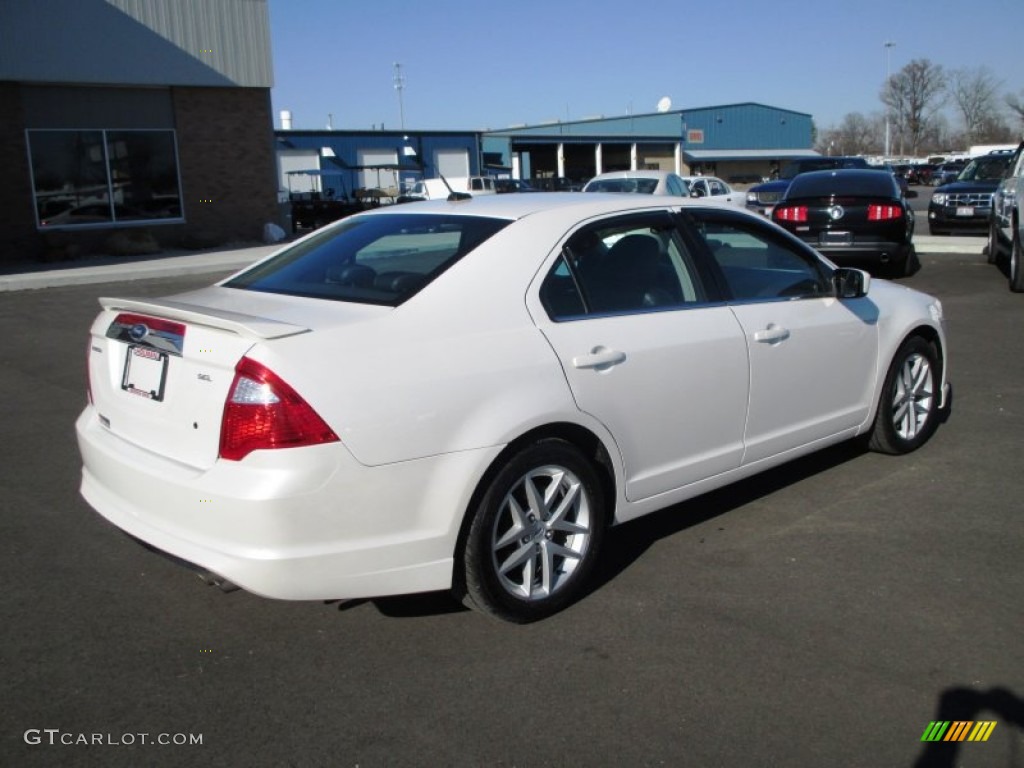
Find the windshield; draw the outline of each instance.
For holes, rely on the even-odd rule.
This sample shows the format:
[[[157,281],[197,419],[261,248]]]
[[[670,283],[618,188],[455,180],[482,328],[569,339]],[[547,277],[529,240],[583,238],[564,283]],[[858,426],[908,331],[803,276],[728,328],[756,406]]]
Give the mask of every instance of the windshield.
[[[622,178],[620,179],[606,179],[594,180],[587,184],[585,191],[590,192],[607,192],[653,194],[658,186],[658,179],[646,178]]]
[[[395,213],[350,218],[340,225],[320,232],[226,282],[225,287],[326,299],[397,306],[415,294],[462,257],[509,224],[509,220],[456,215]]]
[[[958,174],[957,181],[997,181],[1002,178],[1009,162],[1009,157],[981,157],[973,160]]]

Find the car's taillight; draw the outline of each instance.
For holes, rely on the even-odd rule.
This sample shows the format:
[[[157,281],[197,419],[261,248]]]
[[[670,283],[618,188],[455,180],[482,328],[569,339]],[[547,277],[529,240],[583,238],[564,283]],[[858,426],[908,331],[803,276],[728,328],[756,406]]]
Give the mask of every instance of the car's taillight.
[[[778,206],[772,211],[773,218],[779,221],[794,222],[806,222],[808,219],[808,206],[785,205]]]
[[[221,429],[220,458],[240,461],[253,450],[298,447],[338,441],[338,437],[323,420],[301,396],[277,375],[264,366],[244,356],[236,367],[235,374],[224,409]]]
[[[903,214],[901,206],[890,204],[869,204],[868,209],[868,221],[881,221],[892,220],[902,218]]]

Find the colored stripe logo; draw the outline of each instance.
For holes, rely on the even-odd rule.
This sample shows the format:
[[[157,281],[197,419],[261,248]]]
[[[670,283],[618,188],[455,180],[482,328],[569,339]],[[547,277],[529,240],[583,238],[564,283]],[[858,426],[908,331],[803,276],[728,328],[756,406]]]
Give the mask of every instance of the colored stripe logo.
[[[921,741],[929,742],[946,741],[955,742],[972,741],[987,741],[996,725],[996,721],[931,721],[921,737]]]

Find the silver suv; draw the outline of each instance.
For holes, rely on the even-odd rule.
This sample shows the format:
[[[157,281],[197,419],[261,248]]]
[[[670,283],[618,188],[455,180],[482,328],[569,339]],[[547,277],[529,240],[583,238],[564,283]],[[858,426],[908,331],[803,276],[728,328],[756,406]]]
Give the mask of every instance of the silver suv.
[[[996,263],[1004,252],[1009,254],[1009,289],[1015,292],[1024,292],[1024,218],[1021,214],[1021,209],[1024,205],[1024,142],[1021,142],[1014,154],[1007,171],[993,195],[992,212],[990,221],[987,254],[990,263]]]

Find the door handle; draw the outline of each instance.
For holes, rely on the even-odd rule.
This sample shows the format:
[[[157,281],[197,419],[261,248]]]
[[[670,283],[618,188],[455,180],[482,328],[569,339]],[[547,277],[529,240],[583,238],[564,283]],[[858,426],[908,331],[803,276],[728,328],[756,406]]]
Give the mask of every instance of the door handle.
[[[575,368],[580,369],[607,369],[626,360],[626,353],[606,348],[602,346],[595,347],[589,354],[576,356],[572,358],[572,363]]]
[[[755,332],[754,337],[755,341],[763,343],[773,344],[781,342],[789,338],[790,332],[784,328],[772,323],[766,329]]]

